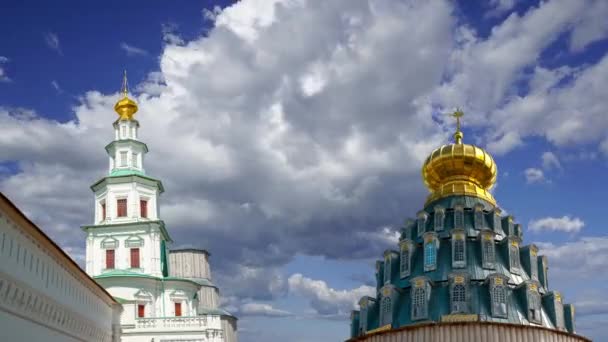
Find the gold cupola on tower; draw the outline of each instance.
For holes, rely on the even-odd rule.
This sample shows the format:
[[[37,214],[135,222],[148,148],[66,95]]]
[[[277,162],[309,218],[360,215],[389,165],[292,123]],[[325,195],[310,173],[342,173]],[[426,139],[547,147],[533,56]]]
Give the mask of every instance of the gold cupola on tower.
[[[115,104],[114,108],[119,116],[119,120],[132,120],[134,115],[137,111],[138,107],[135,101],[134,101],[128,97],[128,90],[127,75],[125,70],[124,74],[122,87],[121,92],[123,97]]]
[[[462,143],[463,134],[460,128],[460,119],[463,115],[462,110],[456,110],[452,115],[457,120],[457,129],[454,135],[454,143],[444,145],[434,150],[427,158],[422,168],[422,177],[430,192],[426,202],[427,205],[439,199],[454,196],[470,196],[482,199],[495,206],[497,202],[489,191],[496,181],[497,169],[495,162],[489,153],[480,147]]]

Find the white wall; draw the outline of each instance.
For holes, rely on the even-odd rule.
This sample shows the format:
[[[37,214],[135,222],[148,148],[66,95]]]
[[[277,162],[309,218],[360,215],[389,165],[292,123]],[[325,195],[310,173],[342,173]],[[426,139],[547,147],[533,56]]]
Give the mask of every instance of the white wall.
[[[15,326],[26,327],[34,324],[43,325],[54,330],[66,340],[74,339],[85,341],[112,341],[113,306],[100,297],[91,287],[96,285],[83,281],[83,275],[71,265],[67,257],[59,258],[55,247],[46,240],[40,241],[38,236],[32,236],[16,222],[12,221],[6,213],[0,210],[0,271],[0,309],[6,319],[0,319],[0,331],[8,334],[7,330],[11,330],[11,334],[35,334],[44,331],[34,329],[27,331],[16,330]],[[39,339],[0,339],[2,341],[46,340],[41,335]],[[6,318],[6,314],[12,318]]]

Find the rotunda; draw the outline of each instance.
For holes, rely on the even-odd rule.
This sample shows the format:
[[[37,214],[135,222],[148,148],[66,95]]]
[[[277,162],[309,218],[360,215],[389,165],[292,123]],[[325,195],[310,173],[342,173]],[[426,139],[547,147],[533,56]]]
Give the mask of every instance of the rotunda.
[[[453,115],[458,121],[453,143],[439,147],[430,154],[422,166],[422,177],[430,192],[423,209],[417,213],[415,218],[406,221],[397,248],[386,250],[382,259],[376,262],[376,291],[374,297],[362,297],[359,302],[360,309],[352,312],[350,341],[380,342],[385,341],[568,341],[590,341],[575,333],[574,308],[571,304],[564,304],[562,295],[548,286],[548,259],[539,253],[535,244],[523,245],[523,228],[509,215],[503,215],[490,190],[496,181],[497,167],[491,155],[480,147],[464,143],[459,121],[463,114],[459,109]]]

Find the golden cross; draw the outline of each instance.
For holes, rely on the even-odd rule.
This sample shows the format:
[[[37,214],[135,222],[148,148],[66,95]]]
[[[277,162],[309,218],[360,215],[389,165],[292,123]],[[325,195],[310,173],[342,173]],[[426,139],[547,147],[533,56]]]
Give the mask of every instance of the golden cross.
[[[461,131],[460,118],[464,116],[464,114],[461,109],[457,108],[456,110],[451,116],[455,117],[457,121],[457,132],[459,132]]]
[[[461,131],[461,127],[460,118],[465,115],[464,114],[461,109],[457,108],[456,110],[451,116],[455,117],[457,121],[457,129],[455,135],[454,133],[454,137],[456,144],[461,144],[462,142],[463,134]]]

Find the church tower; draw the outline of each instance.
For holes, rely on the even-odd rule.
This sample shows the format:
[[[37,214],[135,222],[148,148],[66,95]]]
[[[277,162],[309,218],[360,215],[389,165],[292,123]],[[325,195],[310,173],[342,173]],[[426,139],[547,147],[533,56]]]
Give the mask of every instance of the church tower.
[[[168,246],[172,241],[164,222],[160,217],[159,196],[165,191],[161,181],[147,175],[144,166],[147,145],[138,138],[139,122],[134,118],[139,106],[129,96],[127,78],[125,73],[122,86],[121,97],[114,107],[118,117],[113,124],[114,131],[113,139],[105,148],[108,155],[108,170],[106,175],[91,186],[94,196],[95,205],[94,224],[81,227],[86,233],[86,272],[111,294],[122,306],[123,310],[120,318],[121,340],[127,342],[159,341],[218,342],[237,342],[236,318],[219,307],[219,289],[212,283],[207,251],[194,249],[170,251]]]
[[[397,247],[384,251],[382,259],[376,262],[376,294],[372,297],[362,297],[359,302],[360,309],[352,312],[350,342],[419,341],[497,341],[512,342],[553,341],[576,342],[590,341],[575,333],[574,306],[563,302],[561,294],[549,287],[547,257],[538,254],[538,248],[533,244],[523,245],[523,227],[510,216],[504,216],[490,190],[496,181],[497,167],[491,155],[480,147],[464,143],[460,123],[463,114],[459,109],[453,115],[458,123],[453,143],[444,145],[432,151],[422,166],[423,180],[430,192],[423,208],[404,224]]]
[[[86,270],[89,275],[94,276],[107,275],[108,270],[127,270],[156,277],[167,276],[167,243],[171,241],[163,221],[159,219],[158,197],[164,190],[161,181],[146,175],[144,167],[145,155],[148,151],[146,144],[138,139],[139,122],[133,117],[138,109],[137,104],[128,97],[128,86],[125,72],[121,93],[122,97],[116,104],[114,108],[119,117],[113,124],[114,132],[114,140],[105,147],[108,156],[109,174],[91,186],[95,196],[95,225],[86,228],[89,233],[87,241]],[[93,233],[100,228],[114,233],[112,234],[98,235]],[[119,248],[117,236],[126,236],[124,244]]]

